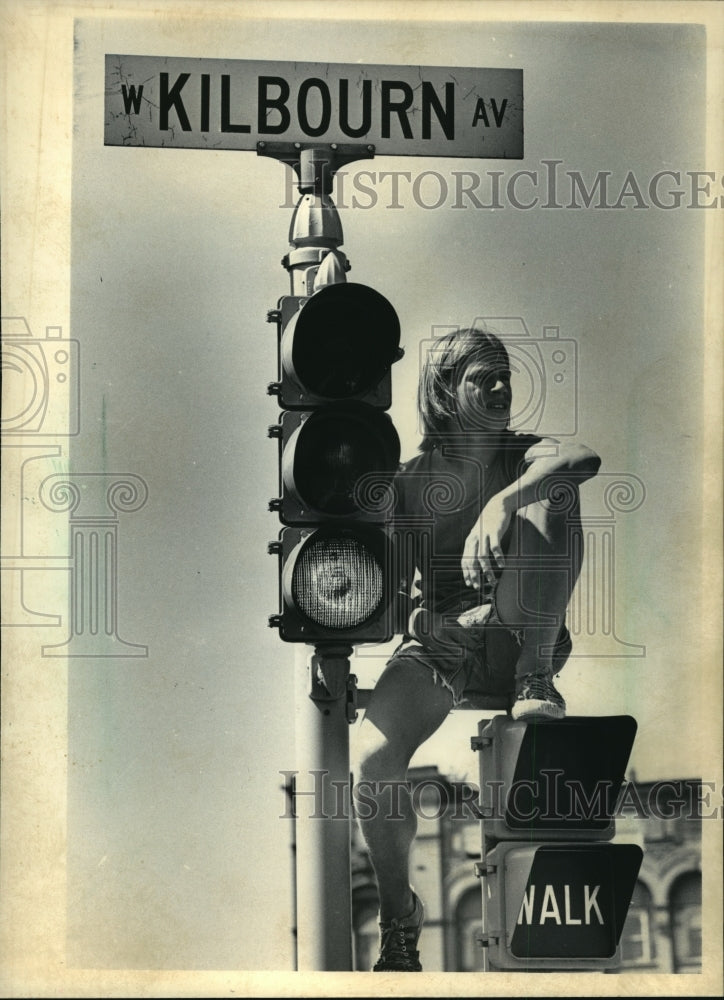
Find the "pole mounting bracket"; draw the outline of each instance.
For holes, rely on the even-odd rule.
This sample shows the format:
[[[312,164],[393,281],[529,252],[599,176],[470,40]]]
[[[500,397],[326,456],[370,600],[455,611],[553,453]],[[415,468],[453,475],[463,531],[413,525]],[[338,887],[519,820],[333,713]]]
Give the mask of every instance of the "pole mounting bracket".
[[[350,674],[347,679],[346,700],[346,716],[349,724],[353,724],[358,717],[357,700],[357,676],[354,674]]]
[[[297,186],[300,193],[331,193],[334,176],[339,168],[357,160],[374,158],[376,147],[372,144],[352,144],[305,142],[259,141],[256,147],[257,155],[270,157],[280,160],[293,168],[297,176]]]
[[[349,659],[353,651],[353,647],[347,644],[337,643],[323,643],[315,645],[315,652],[311,659],[310,682],[310,688],[309,695],[312,700],[319,702],[326,702],[335,701],[343,697],[348,699],[348,687],[350,666]]]

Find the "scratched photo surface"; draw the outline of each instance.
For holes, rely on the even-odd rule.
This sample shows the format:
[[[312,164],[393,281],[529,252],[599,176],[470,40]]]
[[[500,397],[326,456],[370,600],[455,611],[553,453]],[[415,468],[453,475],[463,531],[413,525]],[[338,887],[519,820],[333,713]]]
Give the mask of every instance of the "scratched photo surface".
[[[581,984],[594,995],[715,995],[720,987],[721,811],[719,620],[719,346],[707,327],[720,305],[710,251],[724,197],[720,131],[711,139],[712,36],[710,5],[658,5],[660,20],[632,5],[623,21],[604,3],[593,20],[557,21],[500,5],[449,5],[454,17],[399,3],[391,9],[261,4],[171,8],[9,5],[7,91],[20,101],[3,112],[8,154],[3,186],[3,361],[4,887],[6,988],[18,996],[366,995],[403,989],[410,995],[580,995]],[[582,728],[577,741],[584,764],[608,738],[617,742],[626,791],[615,822],[634,892],[622,936],[620,978],[557,969],[522,980],[515,964],[483,972],[477,795],[481,782],[479,724],[496,713],[456,709],[411,760],[419,834],[411,862],[429,914],[420,945],[425,974],[410,982],[364,975],[377,956],[375,884],[361,838],[352,823],[354,973],[294,972],[305,914],[295,910],[295,834],[287,790],[291,775],[312,809],[316,778],[306,770],[305,636],[280,604],[279,556],[268,552],[288,515],[305,525],[304,503],[281,498],[277,432],[285,399],[266,390],[279,379],[277,309],[280,297],[311,292],[292,273],[298,191],[287,148],[298,137],[353,152],[337,171],[330,197],[339,214],[334,245],[349,268],[344,277],[384,295],[399,320],[401,356],[393,360],[385,407],[399,437],[399,461],[413,460],[422,439],[416,389],[423,363],[451,330],[484,325],[499,335],[511,354],[511,429],[587,445],[602,458],[598,476],[581,486],[583,562],[567,613],[573,652],[556,682],[571,718],[632,716],[636,731]],[[604,859],[588,856],[572,889],[555,848],[537,895],[518,872],[494,917],[546,953],[547,933],[605,935],[620,913],[598,885],[607,879]],[[347,727],[353,780],[363,703],[400,639],[383,636],[356,647],[350,665],[360,690]],[[430,503],[443,511],[461,483],[452,481]],[[644,849],[637,878],[632,846]]]

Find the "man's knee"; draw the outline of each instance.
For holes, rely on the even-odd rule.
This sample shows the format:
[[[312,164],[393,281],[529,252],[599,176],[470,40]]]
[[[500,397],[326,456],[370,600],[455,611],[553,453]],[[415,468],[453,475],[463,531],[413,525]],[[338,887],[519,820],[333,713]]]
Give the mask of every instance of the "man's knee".
[[[555,495],[538,501],[518,510],[515,517],[512,541],[513,548],[522,554],[535,553],[539,552],[542,543],[552,546],[558,551],[579,551],[581,542],[580,529],[580,504],[577,487],[573,486],[569,491],[560,491]]]
[[[384,781],[404,779],[409,761],[409,756],[406,749],[386,737],[370,723],[363,722],[360,731],[356,756],[357,762],[357,771],[360,781],[378,783]]]

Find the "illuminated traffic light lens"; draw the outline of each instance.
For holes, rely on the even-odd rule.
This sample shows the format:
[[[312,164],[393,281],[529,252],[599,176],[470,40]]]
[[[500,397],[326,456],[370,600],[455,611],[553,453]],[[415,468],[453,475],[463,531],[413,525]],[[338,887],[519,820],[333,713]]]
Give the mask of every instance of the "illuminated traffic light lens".
[[[347,399],[370,390],[381,380],[398,355],[400,336],[399,320],[394,309],[385,297],[367,286],[349,283],[325,286],[308,299],[294,324],[291,348],[291,364],[299,383],[312,393],[327,399]]]
[[[284,473],[287,484],[308,508],[326,515],[346,516],[354,513],[379,512],[375,504],[382,499],[379,487],[384,484],[397,469],[400,455],[400,441],[392,422],[386,413],[361,404],[356,408],[349,404],[343,408],[312,413],[301,425]]]
[[[295,564],[291,583],[292,598],[296,606],[314,623],[330,629],[350,629],[359,625],[376,613],[383,599],[384,594],[382,565],[374,552],[355,537],[328,537],[312,542],[303,549]]]

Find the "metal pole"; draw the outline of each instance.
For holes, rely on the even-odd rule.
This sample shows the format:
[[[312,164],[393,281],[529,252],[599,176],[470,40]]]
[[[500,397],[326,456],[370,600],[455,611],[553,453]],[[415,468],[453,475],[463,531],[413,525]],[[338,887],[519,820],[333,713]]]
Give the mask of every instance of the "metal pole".
[[[353,967],[351,893],[351,801],[349,751],[349,724],[357,714],[349,708],[349,693],[355,689],[349,662],[352,646],[340,644],[324,644],[311,657],[309,647],[299,646],[295,649],[296,769],[295,819],[296,835],[296,899],[297,967],[299,971],[351,971]],[[339,248],[344,239],[338,213],[330,195],[336,170],[345,163],[375,155],[373,146],[302,148],[300,144],[259,143],[258,153],[272,156],[295,166],[301,198],[293,214],[289,237],[292,248],[282,262],[290,275],[291,295],[309,296],[323,284],[344,281],[349,264]]]
[[[309,647],[296,647],[295,673],[296,677],[296,847],[297,965],[298,971],[352,971],[351,842],[348,692],[350,647],[340,647],[329,654],[311,656]]]

